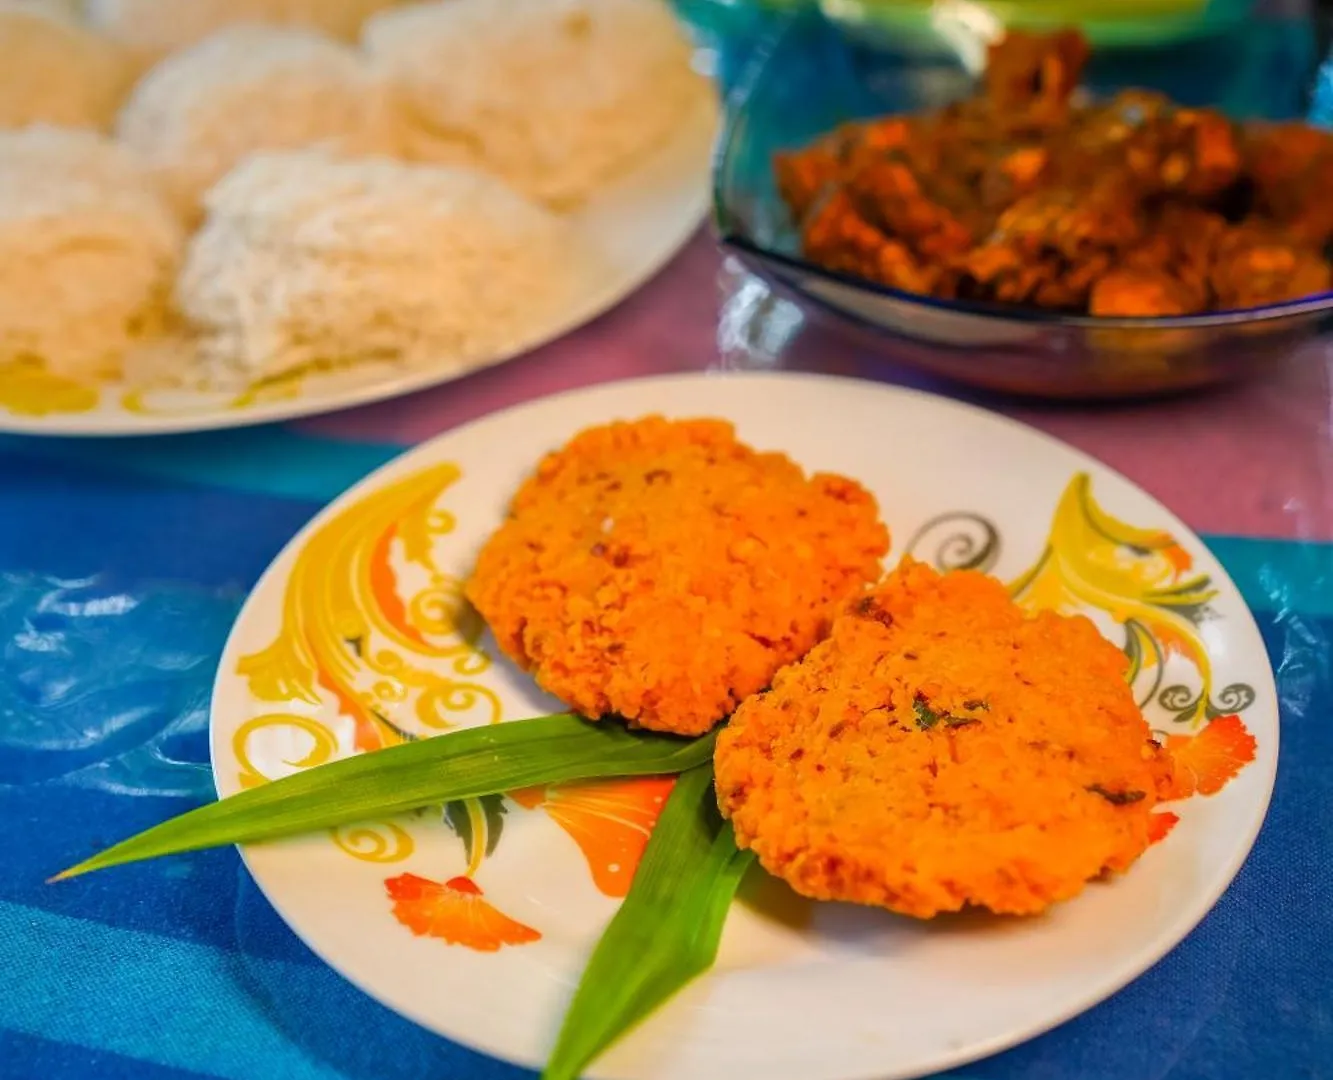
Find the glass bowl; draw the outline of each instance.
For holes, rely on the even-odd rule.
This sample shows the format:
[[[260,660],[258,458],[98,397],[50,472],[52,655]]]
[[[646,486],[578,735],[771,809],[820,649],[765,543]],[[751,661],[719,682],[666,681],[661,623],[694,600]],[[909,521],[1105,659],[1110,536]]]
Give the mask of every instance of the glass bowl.
[[[829,312],[891,343],[891,357],[939,376],[993,391],[1054,399],[1115,399],[1183,391],[1263,373],[1333,326],[1333,292],[1255,309],[1166,318],[1115,318],[1067,315],[923,297],[817,267],[801,258],[796,231],[775,187],[770,161],[775,151],[801,146],[845,120],[935,107],[970,92],[977,51],[955,38],[951,50],[894,49],[846,34],[816,10],[804,9],[781,21],[755,49],[730,94],[727,126],[717,148],[713,197],[714,224],[722,246],[803,309]],[[1161,49],[1095,53],[1084,82],[1095,96],[1129,86],[1155,88],[1188,105],[1216,107],[1239,119],[1305,116],[1315,67],[1308,23],[1250,20],[1239,30]]]

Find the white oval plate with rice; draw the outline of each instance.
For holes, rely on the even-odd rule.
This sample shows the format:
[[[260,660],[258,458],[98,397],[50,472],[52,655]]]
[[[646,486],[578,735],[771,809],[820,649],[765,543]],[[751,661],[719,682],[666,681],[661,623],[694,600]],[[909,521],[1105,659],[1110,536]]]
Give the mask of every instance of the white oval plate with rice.
[[[491,416],[419,447],[356,486],[313,521],[273,563],[244,607],[222,658],[212,702],[211,755],[219,795],[401,737],[552,712],[558,706],[472,634],[459,636],[460,586],[482,541],[501,522],[509,498],[540,457],[586,426],[646,415],[729,418],[752,447],[785,452],[806,469],[842,472],[873,491],[894,539],[887,566],[906,552],[939,564],[988,568],[1032,606],[1036,592],[1070,598],[1137,661],[1133,684],[1151,726],[1210,752],[1223,730],[1249,729],[1251,757],[1218,792],[1169,805],[1179,818],[1130,871],[1032,919],[953,915],[925,923],[846,905],[806,903],[756,868],[728,920],[717,965],[613,1048],[587,1075],[624,1080],[890,1080],[924,1075],[998,1052],[1090,1008],[1145,971],[1198,924],[1236,874],[1257,835],[1272,790],[1278,751],[1278,702],[1264,643],[1239,593],[1197,536],[1155,500],[1095,460],[1010,420],[917,392],[821,376],[751,375],[641,380],[563,394]],[[591,947],[625,892],[664,791],[650,779],[589,792],[571,788],[490,800],[446,824],[437,810],[244,849],[246,865],[282,917],[322,958],[371,996],[445,1037],[525,1066],[541,1067]]]
[[[57,436],[127,436],[186,432],[245,426],[331,412],[411,393],[514,359],[572,331],[616,306],[666,265],[698,229],[706,213],[712,145],[720,122],[717,101],[705,97],[664,146],[595,195],[569,218],[596,263],[593,272],[582,275],[577,293],[541,326],[503,350],[473,360],[405,365],[388,362],[371,362],[277,378],[242,391],[185,390],[122,382],[75,382],[20,363],[0,366],[0,432]]]

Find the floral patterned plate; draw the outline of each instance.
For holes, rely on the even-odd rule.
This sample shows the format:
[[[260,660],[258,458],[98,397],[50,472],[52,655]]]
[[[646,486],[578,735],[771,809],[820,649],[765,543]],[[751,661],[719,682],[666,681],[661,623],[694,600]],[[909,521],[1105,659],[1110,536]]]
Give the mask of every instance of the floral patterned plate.
[[[239,427],[325,413],[403,395],[503,363],[572,331],[617,305],[666,265],[699,227],[707,207],[712,144],[720,122],[718,104],[711,96],[702,95],[698,109],[683,122],[677,134],[636,169],[601,192],[575,214],[574,222],[596,257],[596,273],[588,274],[577,296],[545,326],[500,353],[474,361],[404,366],[372,363],[275,379],[236,393],[78,381],[54,375],[28,361],[0,361],[0,432],[58,436],[129,436]]]
[[[474,554],[539,456],[587,425],[648,414],[728,417],[752,446],[783,450],[806,467],[852,475],[875,491],[894,536],[893,558],[907,552],[947,567],[985,567],[1005,580],[1024,604],[1086,611],[1129,656],[1133,685],[1153,725],[1178,753],[1195,796],[1159,817],[1161,839],[1131,871],[1034,920],[962,915],[924,924],[868,909],[804,902],[756,870],[728,921],[718,965],[607,1054],[589,1075],[650,1080],[843,1080],[916,1076],[992,1053],[1059,1023],[1105,998],[1169,951],[1213,905],[1245,859],[1265,814],[1277,762],[1278,714],[1274,682],[1260,635],[1238,592],[1196,536],[1151,498],[1094,460],[1012,421],[922,393],[825,377],[747,374],[638,380],[553,397],[483,419],[414,450],[357,486],[317,518],[276,560],[247,602],[226,648],[211,708],[214,779],[221,796],[327,760],[469,725],[503,722],[557,709],[526,677],[499,659],[459,593]],[[520,791],[244,850],[251,873],[283,917],[319,955],[372,996],[444,1036],[530,1067],[541,1065],[589,951],[626,889],[671,782],[638,780]]]

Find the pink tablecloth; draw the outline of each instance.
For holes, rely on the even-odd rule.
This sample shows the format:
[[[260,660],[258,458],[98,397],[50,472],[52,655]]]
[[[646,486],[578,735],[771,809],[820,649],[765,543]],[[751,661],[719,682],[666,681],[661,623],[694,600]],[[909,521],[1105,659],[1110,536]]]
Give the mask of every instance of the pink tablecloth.
[[[728,368],[771,367],[858,376],[958,393],[893,364],[891,345],[875,352],[826,325],[791,326],[797,310],[721,257],[708,237],[701,235],[651,284],[619,308],[587,328],[518,361],[408,399],[306,421],[302,429],[342,437],[412,443],[507,405],[571,388],[655,374]],[[1333,456],[1328,447],[1331,351],[1319,346],[1267,382],[1152,404],[1089,407],[989,403],[1100,458],[1149,490],[1198,531],[1242,536],[1318,540],[1333,539]]]

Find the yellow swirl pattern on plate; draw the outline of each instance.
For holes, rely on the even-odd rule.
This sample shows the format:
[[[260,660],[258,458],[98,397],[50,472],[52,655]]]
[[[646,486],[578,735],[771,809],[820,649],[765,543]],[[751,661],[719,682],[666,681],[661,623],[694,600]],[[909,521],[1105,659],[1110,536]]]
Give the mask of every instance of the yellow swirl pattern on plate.
[[[417,472],[359,501],[320,526],[298,550],[285,588],[280,629],[269,646],[240,660],[238,669],[256,700],[269,703],[302,703],[316,709],[331,697],[340,718],[351,721],[351,752],[370,751],[457,726],[463,722],[499,723],[503,715],[497,694],[477,680],[490,669],[491,659],[475,645],[482,627],[462,597],[462,582],[436,565],[435,543],[456,528],[456,519],[435,504],[461,475],[456,465],[442,464]],[[252,761],[248,742],[258,730],[284,723],[308,733],[316,742],[307,756],[287,764],[300,768],[315,766],[338,751],[338,737],[325,722],[304,716],[268,714],[241,725],[233,745],[247,787],[266,779]],[[415,850],[410,833],[398,824],[380,821],[332,831],[339,849],[365,862],[400,862]],[[478,806],[465,806],[480,838],[469,856],[469,874],[475,873],[487,848],[486,818]]]
[[[36,417],[64,413],[78,413],[91,411],[97,407],[99,395],[97,390],[79,381],[52,373],[36,360],[19,359],[0,363],[0,407],[18,415]]]
[[[1044,550],[1036,563],[1009,586],[1016,600],[1031,610],[1050,609],[1072,614],[1087,608],[1099,610],[1126,628],[1126,650],[1131,658],[1131,679],[1151,667],[1161,668],[1171,653],[1183,655],[1196,668],[1202,684],[1197,696],[1184,686],[1168,687],[1159,694],[1159,703],[1196,728],[1210,718],[1213,672],[1207,649],[1199,632],[1199,623],[1218,593],[1206,575],[1192,573],[1193,559],[1168,531],[1138,528],[1107,513],[1092,496],[1090,476],[1080,472],[1069,482],[1057,506]]]
[[[498,723],[502,711],[497,695],[475,679],[490,667],[490,659],[475,646],[475,623],[466,617],[460,581],[435,565],[432,543],[455,527],[453,516],[433,508],[436,501],[460,476],[457,467],[446,463],[409,476],[354,504],[321,526],[303,545],[289,574],[279,634],[265,650],[242,658],[237,668],[256,698],[269,702],[301,701],[318,706],[322,689],[334,696],[339,714],[353,720],[355,750],[373,750],[418,736],[413,727],[435,730],[451,728],[468,716]],[[398,547],[404,564],[425,573],[426,586],[404,604],[392,560]]]
[[[261,730],[283,728],[292,728],[306,733],[313,741],[311,749],[299,758],[283,760],[285,764],[299,771],[326,763],[336,755],[338,741],[325,725],[311,718],[288,713],[268,713],[246,721],[239,726],[232,739],[233,752],[240,766],[239,782],[243,788],[256,787],[274,778],[264,774],[251,759],[249,748],[251,737]]]
[[[409,833],[399,825],[392,822],[376,822],[336,828],[331,831],[334,842],[340,849],[357,859],[371,863],[388,864],[403,861],[413,853],[415,845]]]

